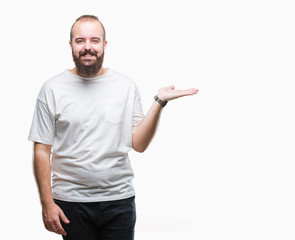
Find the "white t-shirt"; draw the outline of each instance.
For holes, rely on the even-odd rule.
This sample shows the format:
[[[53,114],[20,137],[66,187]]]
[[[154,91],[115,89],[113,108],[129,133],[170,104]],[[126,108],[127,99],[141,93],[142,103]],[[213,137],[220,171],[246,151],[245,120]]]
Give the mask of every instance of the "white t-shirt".
[[[52,145],[52,188],[53,198],[64,201],[83,202],[107,201],[128,198],[135,194],[132,183],[133,173],[127,153],[132,149],[132,134],[137,126],[144,117],[139,93],[135,84],[129,77],[108,69],[107,73],[95,78],[83,78],[73,74],[68,70],[48,80],[41,89],[37,100],[36,107],[28,140],[45,144]]]

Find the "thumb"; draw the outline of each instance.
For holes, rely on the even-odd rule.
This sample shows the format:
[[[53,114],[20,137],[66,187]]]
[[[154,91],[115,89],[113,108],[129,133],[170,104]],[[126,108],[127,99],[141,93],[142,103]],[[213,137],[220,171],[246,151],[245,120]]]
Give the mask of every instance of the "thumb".
[[[59,215],[61,220],[65,223],[67,224],[70,223],[70,222],[61,209]]]

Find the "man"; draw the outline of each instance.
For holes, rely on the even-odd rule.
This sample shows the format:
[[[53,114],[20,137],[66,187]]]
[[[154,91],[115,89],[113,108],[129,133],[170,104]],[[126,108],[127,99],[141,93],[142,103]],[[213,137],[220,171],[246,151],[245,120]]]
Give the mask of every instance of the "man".
[[[42,87],[38,96],[29,139],[34,142],[34,171],[42,205],[42,213],[44,224],[47,230],[63,235],[64,239],[74,240],[111,239],[134,239],[135,212],[134,191],[132,184],[133,173],[129,163],[128,153],[132,148],[136,151],[144,153],[155,133],[162,109],[168,101],[183,96],[196,94],[198,89],[177,90],[172,86],[160,89],[148,113],[144,117],[138,91],[133,81],[126,76],[109,69],[103,67],[104,52],[107,45],[105,30],[102,24],[96,16],[88,15],[83,15],[72,25],[70,42],[75,68],[66,71],[48,80]]]

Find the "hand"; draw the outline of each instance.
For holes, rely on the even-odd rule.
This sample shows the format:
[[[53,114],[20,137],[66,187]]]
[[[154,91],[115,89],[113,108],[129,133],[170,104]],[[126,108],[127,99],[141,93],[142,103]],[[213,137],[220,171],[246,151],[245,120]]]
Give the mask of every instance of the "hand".
[[[163,101],[167,101],[175,99],[180,97],[192,95],[197,94],[199,90],[194,88],[189,89],[185,90],[178,90],[174,88],[176,87],[172,85],[168,87],[164,87],[160,89],[158,93],[158,97]]]
[[[63,228],[61,224],[60,219],[65,223],[67,224],[70,222],[59,207],[59,206],[54,203],[51,204],[46,206],[43,206],[42,214],[43,216],[43,221],[46,229],[49,231],[66,236],[67,234]]]

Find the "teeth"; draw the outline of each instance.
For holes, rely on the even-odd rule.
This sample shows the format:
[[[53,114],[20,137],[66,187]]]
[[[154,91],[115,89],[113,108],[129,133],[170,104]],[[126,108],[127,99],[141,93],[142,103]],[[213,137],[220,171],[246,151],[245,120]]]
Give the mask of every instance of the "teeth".
[[[95,56],[95,54],[89,53],[90,52],[82,54],[80,55],[84,57],[87,56],[85,57]]]

